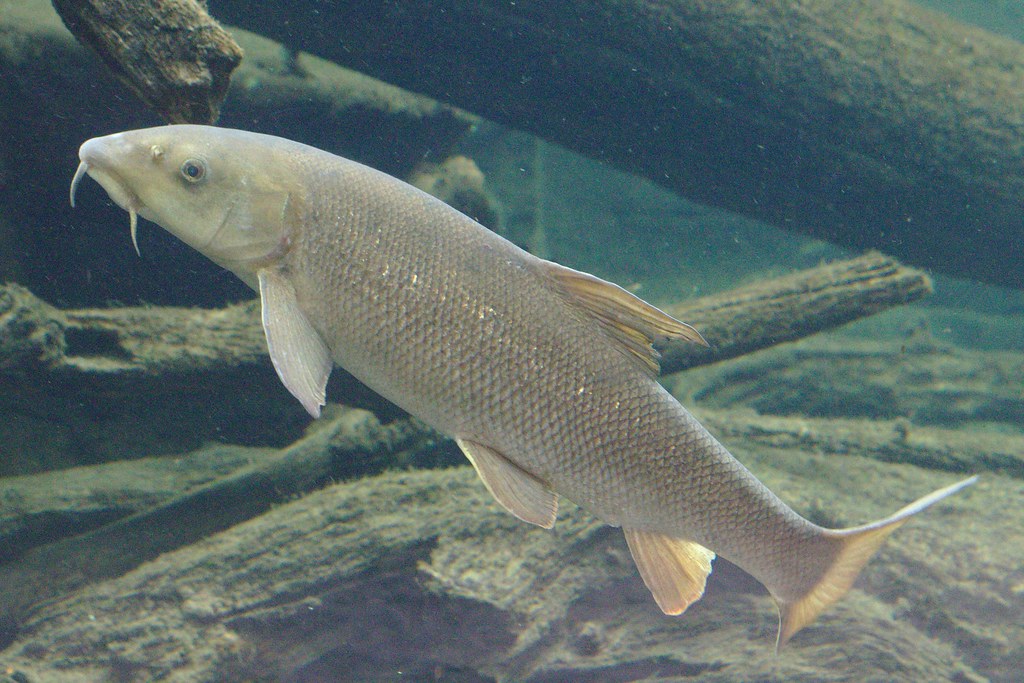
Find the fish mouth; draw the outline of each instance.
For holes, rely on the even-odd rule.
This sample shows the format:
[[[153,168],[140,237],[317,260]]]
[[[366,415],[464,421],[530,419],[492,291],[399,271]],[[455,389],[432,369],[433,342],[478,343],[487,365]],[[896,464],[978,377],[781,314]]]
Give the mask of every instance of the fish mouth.
[[[74,208],[77,188],[84,176],[89,175],[101,185],[114,203],[129,213],[131,240],[137,254],[141,256],[137,240],[138,213],[144,206],[137,196],[119,176],[104,163],[100,139],[92,139],[82,145],[79,154],[81,160],[72,180],[70,188],[70,205]]]

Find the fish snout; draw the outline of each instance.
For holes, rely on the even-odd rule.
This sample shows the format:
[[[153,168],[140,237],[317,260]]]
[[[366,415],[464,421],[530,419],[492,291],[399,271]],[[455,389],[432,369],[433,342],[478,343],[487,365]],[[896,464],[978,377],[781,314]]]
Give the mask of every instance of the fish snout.
[[[83,143],[79,150],[80,163],[72,181],[70,192],[71,206],[75,207],[75,196],[79,183],[86,174],[92,177],[106,190],[114,202],[126,209],[136,201],[134,195],[116,171],[129,151],[128,146],[120,134],[89,139]]]
[[[72,180],[70,191],[71,206],[75,207],[75,194],[81,179],[87,174],[99,183],[115,203],[129,213],[131,238],[137,253],[138,247],[136,234],[137,226],[137,213],[141,208],[141,201],[118,170],[124,166],[131,163],[136,146],[132,144],[121,134],[113,134],[107,136],[89,139],[80,146],[79,153],[80,163]]]
[[[89,139],[80,146],[79,153],[80,160],[90,166],[109,167],[117,163],[117,159],[122,159],[131,153],[133,146],[122,133],[108,135]]]
[[[92,138],[83,143],[80,147],[79,152],[80,163],[73,177],[70,188],[70,206],[75,209],[75,200],[77,188],[83,178],[87,173],[90,167],[90,160],[94,165],[99,157],[98,150],[100,146],[100,138]]]

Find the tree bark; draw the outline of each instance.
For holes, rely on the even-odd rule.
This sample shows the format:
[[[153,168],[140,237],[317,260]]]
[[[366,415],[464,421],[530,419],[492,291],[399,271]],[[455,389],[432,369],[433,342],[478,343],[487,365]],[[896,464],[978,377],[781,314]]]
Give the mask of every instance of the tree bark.
[[[283,388],[270,367],[256,301],[214,310],[164,307],[60,310],[43,303],[20,285],[0,287],[0,403],[19,418],[0,428],[0,474],[62,468],[86,463],[192,450],[212,438],[238,443],[283,446],[300,437],[308,417]],[[671,312],[701,329],[713,348],[674,342],[663,347],[663,374],[710,363],[811,334],[922,297],[931,290],[927,276],[874,253],[668,308]],[[402,413],[338,368],[329,387],[329,397],[392,418]],[[12,441],[34,444],[5,454],[5,434]]]
[[[711,344],[710,350],[688,343],[674,342],[662,348],[661,373],[666,374],[739,356],[761,349],[805,337],[826,329],[837,327],[895,306],[921,299],[932,291],[930,279],[921,271],[903,266],[889,257],[875,252],[852,259],[838,261],[720,293],[665,307],[668,313],[695,326]]]
[[[1024,117],[1024,46],[926,10],[904,0],[716,0],[545,0],[511,3],[501,0],[437,0],[413,3],[327,3],[317,0],[260,3],[212,0],[211,11],[223,21],[266,33],[281,41],[419,92],[431,95],[647,177],[688,197],[858,249],[873,248],[946,273],[1014,287],[1024,287]]]
[[[130,378],[145,382],[171,374],[202,374],[255,364],[267,364],[265,341],[259,319],[258,303],[254,301],[215,310],[162,307],[133,307],[60,311],[40,301],[21,286],[8,285],[0,290],[0,370],[9,375],[40,372],[88,375],[93,382],[125,383]],[[733,357],[812,334],[924,297],[931,291],[931,282],[923,272],[903,266],[881,254],[871,253],[860,257],[828,264],[734,290],[666,307],[667,311],[699,327],[712,348],[675,340],[663,347],[662,372],[668,373]]]
[[[68,28],[84,44],[92,48],[117,77],[169,123],[211,124],[217,119],[221,105],[227,92],[231,74],[242,60],[242,50],[229,34],[209,16],[204,6],[193,0],[53,0],[53,4]]]

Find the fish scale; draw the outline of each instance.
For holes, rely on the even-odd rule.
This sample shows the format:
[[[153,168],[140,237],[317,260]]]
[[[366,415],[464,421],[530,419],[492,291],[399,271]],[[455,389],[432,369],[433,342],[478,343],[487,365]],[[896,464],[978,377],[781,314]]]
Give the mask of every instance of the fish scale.
[[[889,534],[916,513],[971,483],[973,477],[927,495],[886,519],[853,529],[827,530],[801,517],[770,492],[657,382],[657,356],[652,343],[676,338],[706,344],[696,331],[613,284],[530,255],[442,202],[395,178],[327,152],[272,136],[201,126],[179,125],[130,131],[84,142],[71,196],[84,173],[96,179],[131,216],[134,237],[135,214],[159,224],[238,276],[261,294],[263,326],[274,367],[285,386],[314,417],[319,416],[332,361],[390,400],[454,438],[498,502],[521,519],[547,528],[555,523],[558,497],[564,495],[608,523],[621,527],[640,573],[662,611],[677,615],[701,596],[716,552],[751,574],[767,587],[780,609],[779,646],[848,590],[859,572]]]

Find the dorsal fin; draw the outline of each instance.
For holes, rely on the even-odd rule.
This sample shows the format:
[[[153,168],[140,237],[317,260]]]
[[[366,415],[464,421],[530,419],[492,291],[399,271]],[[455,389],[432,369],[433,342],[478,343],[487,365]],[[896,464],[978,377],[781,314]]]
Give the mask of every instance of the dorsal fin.
[[[542,269],[556,284],[559,290],[573,304],[578,306],[597,319],[610,336],[621,343],[655,377],[659,371],[658,361],[661,355],[651,346],[655,340],[682,339],[707,346],[707,342],[693,327],[674,318],[615,284],[585,273],[548,261],[542,261]]]

